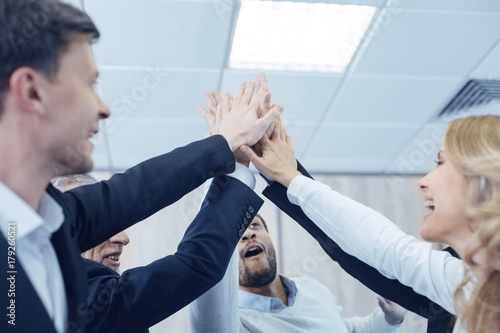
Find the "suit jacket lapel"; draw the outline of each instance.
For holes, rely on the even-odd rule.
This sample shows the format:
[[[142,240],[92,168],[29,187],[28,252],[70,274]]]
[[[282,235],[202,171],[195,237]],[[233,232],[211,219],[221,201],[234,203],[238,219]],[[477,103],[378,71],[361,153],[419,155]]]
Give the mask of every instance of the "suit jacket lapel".
[[[12,331],[14,327],[16,332],[44,332],[55,333],[56,331],[52,321],[33,286],[29,280],[18,258],[16,258],[15,267],[15,273],[6,276],[15,275],[15,285],[13,297],[4,298],[10,303],[10,298],[15,301],[15,305],[14,320],[15,326],[8,324],[9,316],[0,321],[0,332]],[[0,250],[1,270],[5,273],[13,270],[8,267],[7,253],[9,245],[2,232],[0,235]],[[2,277],[0,285],[3,292],[4,290],[7,297],[7,291],[11,288],[10,281]]]

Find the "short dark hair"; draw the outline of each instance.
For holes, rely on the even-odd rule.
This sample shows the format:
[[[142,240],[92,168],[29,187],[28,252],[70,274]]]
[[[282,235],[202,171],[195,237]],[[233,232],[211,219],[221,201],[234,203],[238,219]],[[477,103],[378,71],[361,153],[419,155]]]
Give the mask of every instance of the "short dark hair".
[[[20,67],[27,66],[35,69],[50,77],[57,72],[59,56],[67,45],[75,37],[85,35],[92,42],[99,38],[100,33],[88,15],[79,9],[67,3],[57,0],[0,0],[0,117],[3,110],[3,97],[8,88],[9,80],[13,72]]]

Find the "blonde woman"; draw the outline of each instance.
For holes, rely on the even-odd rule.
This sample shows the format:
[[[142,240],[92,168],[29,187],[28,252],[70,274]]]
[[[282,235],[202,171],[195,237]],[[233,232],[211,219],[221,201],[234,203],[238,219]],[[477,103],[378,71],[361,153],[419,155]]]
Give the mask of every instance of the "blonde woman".
[[[432,250],[431,245],[404,233],[390,221],[378,213],[334,191],[329,187],[304,176],[298,172],[290,139],[279,121],[276,122],[272,139],[262,138],[262,157],[257,156],[252,150],[245,146],[240,149],[264,176],[287,187],[288,200],[300,207],[304,212],[323,232],[340,245],[343,250],[372,266],[388,278],[396,279],[440,305],[448,311],[458,315],[459,320],[453,329],[453,333],[486,333],[497,332],[500,326],[500,117],[490,115],[453,120],[448,126],[443,147],[439,153],[436,168],[419,182],[419,186],[425,194],[425,202],[430,211],[421,230],[422,238],[451,245],[464,260],[456,259],[446,252]]]

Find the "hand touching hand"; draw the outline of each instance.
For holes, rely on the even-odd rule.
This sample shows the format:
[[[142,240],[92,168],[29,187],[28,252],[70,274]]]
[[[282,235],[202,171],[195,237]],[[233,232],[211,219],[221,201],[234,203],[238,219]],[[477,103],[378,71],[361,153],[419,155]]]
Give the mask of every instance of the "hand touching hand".
[[[392,325],[395,325],[399,323],[403,320],[407,310],[398,304],[391,301],[382,297],[378,296],[378,303],[383,312],[388,323]]]
[[[269,92],[264,96],[266,96],[261,102],[260,106],[259,113],[261,117],[271,110],[272,107],[276,106],[274,103],[271,107],[270,103],[271,97],[271,93]],[[257,74],[256,83],[256,89],[259,90],[261,86],[261,85],[265,84],[266,88],[267,86],[267,79],[265,73],[261,72]],[[265,133],[265,135],[269,138],[273,137],[272,136],[273,130],[274,129],[274,125],[272,122],[268,128]]]
[[[280,115],[283,110],[283,106],[276,106],[271,108],[268,113],[259,119],[259,107],[268,94],[267,89],[267,84],[261,84],[260,89],[252,101],[252,96],[255,88],[255,84],[252,80],[246,88],[244,83],[240,85],[234,99],[227,93],[218,104],[213,102],[209,104],[210,113],[202,107],[200,110],[210,124],[212,134],[221,134],[227,139],[234,151],[243,144],[250,146],[254,145],[261,138],[268,127]],[[216,105],[215,113],[215,117],[213,117],[214,105]],[[217,96],[213,97],[217,102]]]
[[[273,137],[269,139],[264,135],[260,141],[262,152],[262,157],[258,156],[253,150],[246,146],[242,146],[240,149],[262,174],[267,178],[274,181],[277,181],[286,187],[288,187],[293,178],[301,173],[297,169],[297,163],[293,152],[293,148],[291,144],[291,140],[281,123],[279,117],[274,123]]]
[[[220,125],[221,116],[222,108],[222,103],[223,99],[217,91],[212,91],[210,94],[205,92],[204,96],[208,106],[210,110],[207,110],[201,106],[198,108],[209,125],[210,129],[210,135],[218,133]],[[234,151],[235,161],[249,168],[250,160],[238,149]],[[234,99],[230,94],[230,107]],[[219,115],[217,118],[217,113]]]

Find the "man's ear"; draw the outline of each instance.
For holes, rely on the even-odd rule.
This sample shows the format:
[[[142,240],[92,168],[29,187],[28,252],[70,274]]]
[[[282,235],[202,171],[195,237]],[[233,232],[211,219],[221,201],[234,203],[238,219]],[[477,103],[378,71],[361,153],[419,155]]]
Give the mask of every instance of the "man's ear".
[[[12,74],[9,80],[9,90],[18,104],[23,109],[28,112],[32,112],[41,115],[45,114],[41,96],[41,90],[48,80],[41,72],[29,67],[22,67],[15,70]]]

